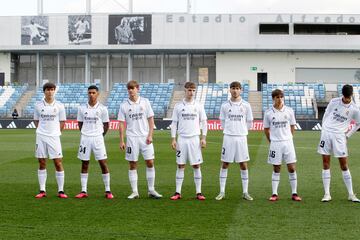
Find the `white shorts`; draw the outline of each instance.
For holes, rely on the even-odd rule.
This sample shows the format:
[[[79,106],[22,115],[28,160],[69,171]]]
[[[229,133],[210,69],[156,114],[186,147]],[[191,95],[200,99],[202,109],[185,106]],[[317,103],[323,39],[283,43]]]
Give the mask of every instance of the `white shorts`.
[[[221,161],[225,162],[232,163],[235,161],[237,163],[248,161],[250,160],[249,156],[247,140],[247,136],[236,136],[224,135],[222,148],[221,157]]]
[[[285,164],[289,164],[297,162],[296,157],[295,149],[294,147],[293,140],[288,140],[286,141],[281,141],[271,142],[270,145],[268,159],[268,163],[274,165],[281,165],[283,161]]]
[[[62,149],[60,140],[60,136],[47,136],[39,134],[36,134],[36,144],[35,157],[38,158],[43,158],[56,159],[61,158],[63,157],[62,153]]]
[[[106,147],[105,146],[104,139],[102,135],[92,137],[83,135],[81,135],[80,145],[79,147],[78,154],[78,158],[83,161],[88,161],[90,160],[91,152],[95,153],[94,154],[95,160],[103,160],[107,159]]]
[[[318,147],[318,153],[322,155],[331,155],[332,152],[334,156],[335,157],[337,158],[342,157],[348,157],[347,141],[346,137],[344,133],[342,134],[333,133],[325,131],[321,131],[321,136],[320,141]]]
[[[186,164],[187,160],[189,161],[190,165],[197,165],[203,163],[199,136],[188,137],[184,137],[178,136],[176,151],[176,160],[177,164]]]
[[[139,153],[141,153],[145,161],[146,160],[152,160],[155,158],[154,155],[154,148],[152,143],[148,145],[147,143],[146,145],[146,137],[140,136],[142,137],[137,137],[129,136],[128,138],[127,136],[126,149],[126,154],[125,159],[129,161],[138,161]]]

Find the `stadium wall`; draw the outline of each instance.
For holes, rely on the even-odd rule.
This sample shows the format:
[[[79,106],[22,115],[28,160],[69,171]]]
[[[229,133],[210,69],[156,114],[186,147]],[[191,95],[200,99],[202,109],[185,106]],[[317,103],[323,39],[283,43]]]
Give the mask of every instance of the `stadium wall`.
[[[11,79],[11,54],[9,53],[0,53],[0,73],[4,73],[5,77],[4,82],[6,83],[10,83]]]

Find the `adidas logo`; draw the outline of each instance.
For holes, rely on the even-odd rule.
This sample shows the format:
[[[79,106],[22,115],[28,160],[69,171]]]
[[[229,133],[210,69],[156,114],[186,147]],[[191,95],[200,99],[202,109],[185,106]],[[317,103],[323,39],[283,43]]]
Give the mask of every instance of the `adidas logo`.
[[[7,127],[8,128],[17,128],[16,124],[15,124],[13,120]]]
[[[2,128],[2,125],[0,123],[0,128]]]
[[[26,126],[26,128],[36,128],[36,127],[33,121],[31,123]]]
[[[302,130],[301,126],[299,125],[301,124],[296,123],[295,126],[295,130]]]
[[[314,130],[322,130],[322,127],[320,123],[318,123],[311,129]]]

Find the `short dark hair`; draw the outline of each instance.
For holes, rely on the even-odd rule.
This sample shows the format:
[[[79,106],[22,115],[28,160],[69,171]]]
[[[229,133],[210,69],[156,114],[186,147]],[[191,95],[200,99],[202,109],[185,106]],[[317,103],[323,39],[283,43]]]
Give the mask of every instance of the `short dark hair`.
[[[240,88],[241,90],[242,87],[240,82],[236,81],[235,81],[230,84],[230,88]]]
[[[43,91],[44,93],[46,89],[56,89],[56,85],[54,83],[48,82],[44,84],[43,87]]]
[[[88,90],[95,89],[97,91],[99,91],[99,89],[96,85],[92,85],[88,87]]]
[[[284,92],[283,91],[279,89],[275,89],[274,91],[273,89],[271,96],[272,94],[272,99],[273,99],[278,96],[283,97],[284,97]]]
[[[196,84],[193,82],[187,82],[184,84],[184,88],[187,89],[191,88],[192,89],[196,89]]]
[[[128,89],[138,88],[139,90],[139,84],[136,80],[132,80],[128,82],[126,86],[127,86],[127,90]]]
[[[343,86],[342,89],[342,95],[347,98],[351,97],[353,94],[353,86],[348,84],[347,84]]]

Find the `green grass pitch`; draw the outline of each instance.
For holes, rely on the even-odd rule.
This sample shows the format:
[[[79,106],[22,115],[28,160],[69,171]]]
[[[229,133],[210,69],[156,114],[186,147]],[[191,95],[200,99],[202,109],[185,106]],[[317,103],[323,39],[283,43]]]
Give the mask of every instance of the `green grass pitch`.
[[[321,160],[316,150],[320,132],[295,132],[295,142],[297,154],[298,190],[303,199],[301,203],[290,201],[290,189],[286,167],[282,169],[279,191],[280,201],[273,203],[267,200],[271,193],[271,179],[272,167],[266,163],[268,145],[262,132],[250,132],[249,138],[250,162],[250,178],[249,191],[255,199],[252,203],[241,199],[241,182],[238,163],[230,166],[226,190],[226,199],[222,201],[213,200],[219,190],[219,173],[222,132],[209,132],[207,148],[203,151],[204,163],[202,167],[203,179],[203,192],[208,200],[202,202],[195,200],[195,191],[192,169],[187,165],[183,187],[183,199],[175,202],[168,199],[175,191],[175,154],[170,148],[170,135],[168,131],[156,131],[154,138],[156,157],[156,188],[165,197],[160,200],[148,199],[145,175],[145,165],[143,161],[139,162],[139,183],[140,199],[131,201],[125,198],[131,193],[128,178],[128,165],[118,147],[119,138],[116,131],[110,131],[106,138],[111,176],[111,187],[116,199],[110,200],[104,198],[104,189],[99,167],[95,161],[91,160],[88,185],[89,199],[74,199],[80,188],[80,163],[76,156],[80,136],[78,131],[65,131],[62,138],[65,174],[65,189],[70,199],[57,199],[56,192],[55,170],[52,162],[48,161],[47,199],[34,199],[38,190],[37,171],[38,164],[34,156],[35,130],[0,130],[0,239],[196,239],[360,239],[360,205],[347,201],[347,195],[337,160],[332,158],[332,176],[331,189],[333,201],[329,203],[320,203],[323,193],[321,174]],[[354,190],[360,194],[360,135],[356,134],[349,140],[350,160],[350,168],[353,178]]]

